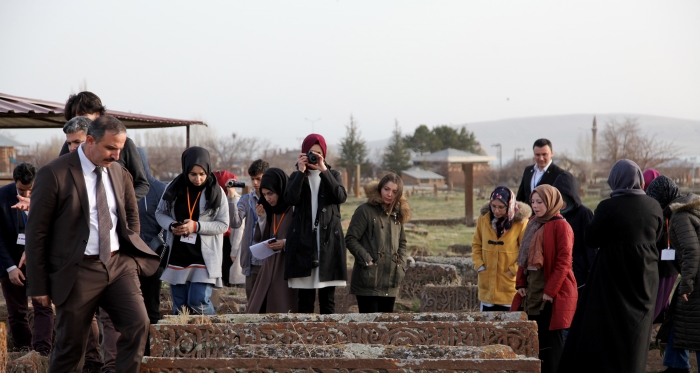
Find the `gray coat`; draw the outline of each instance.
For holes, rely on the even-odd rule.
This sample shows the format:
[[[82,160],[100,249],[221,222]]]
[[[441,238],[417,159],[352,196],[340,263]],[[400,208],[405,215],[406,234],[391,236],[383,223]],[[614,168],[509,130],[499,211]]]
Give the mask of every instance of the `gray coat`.
[[[256,201],[255,192],[254,190],[240,198],[237,204],[237,209],[230,214],[230,226],[234,229],[240,229],[243,225],[242,237],[240,241],[240,265],[242,268],[242,273],[246,276],[250,276],[251,272],[251,264],[261,266],[264,261],[255,258],[251,255],[250,246],[254,244],[253,239],[258,219],[255,211]],[[242,224],[245,220],[245,225]]]
[[[212,210],[204,211],[207,201],[203,192],[200,198],[200,214],[198,222],[200,226],[200,231],[199,231],[202,255],[210,278],[218,278],[222,277],[223,248],[223,233],[227,231],[229,224],[229,208],[226,194],[222,191],[221,196],[221,200],[218,208]],[[169,206],[169,203],[161,198],[156,213],[156,218],[161,227],[166,230],[166,240],[169,246],[172,247],[174,236],[169,228],[171,223],[175,221],[174,209]]]

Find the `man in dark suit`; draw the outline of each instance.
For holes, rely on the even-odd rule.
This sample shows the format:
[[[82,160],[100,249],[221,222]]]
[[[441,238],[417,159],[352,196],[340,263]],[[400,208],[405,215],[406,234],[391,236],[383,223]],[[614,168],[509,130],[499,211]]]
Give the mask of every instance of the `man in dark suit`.
[[[121,372],[138,372],[145,345],[149,322],[138,280],[138,274],[151,275],[158,269],[159,258],[139,237],[140,229],[136,199],[130,174],[117,162],[126,140],[126,128],[115,118],[107,115],[100,117],[90,124],[85,142],[76,151],[56,159],[38,171],[30,205],[31,214],[27,224],[27,268],[28,294],[48,307],[52,300],[56,307],[56,339],[49,367],[49,372],[76,372],[80,369],[91,322],[96,306],[106,310],[121,335],[117,343],[116,371]]]
[[[13,171],[13,183],[3,186],[0,190],[0,264],[3,269],[0,273],[0,281],[8,312],[8,320],[15,349],[32,349],[47,357],[51,350],[53,333],[54,314],[51,306],[44,306],[32,299],[34,321],[34,333],[33,338],[28,319],[28,301],[26,292],[25,245],[25,231],[27,216],[25,212],[11,207],[19,202],[18,195],[26,198],[30,196],[36,173],[36,169],[31,163],[20,163]]]
[[[535,141],[533,148],[534,157],[536,164],[526,167],[516,196],[516,200],[526,203],[530,206],[530,195],[536,186],[541,185],[551,185],[564,170],[553,164],[552,160],[553,152],[552,144],[548,139],[542,138]]]

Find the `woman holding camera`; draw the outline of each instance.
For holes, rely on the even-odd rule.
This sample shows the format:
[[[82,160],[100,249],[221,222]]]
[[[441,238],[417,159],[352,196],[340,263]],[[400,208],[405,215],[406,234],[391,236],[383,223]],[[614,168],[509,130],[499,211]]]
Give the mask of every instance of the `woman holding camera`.
[[[262,198],[260,202],[264,209],[264,213],[259,216],[258,224],[259,228],[255,230],[254,242],[260,242],[276,252],[264,260],[251,292],[251,298],[246,309],[246,313],[296,313],[298,301],[297,289],[290,289],[284,277],[285,255],[285,247],[286,239],[291,227],[293,208],[284,200],[284,193],[289,178],[284,171],[278,168],[270,168],[263,174],[260,187]]]
[[[167,231],[167,243],[171,247],[166,268],[161,279],[170,284],[174,314],[188,308],[190,313],[212,314],[216,313],[209,298],[214,287],[222,288],[222,259],[223,233],[227,231],[229,218],[228,205],[225,194],[210,169],[209,152],[202,147],[191,147],[184,151],[181,158],[182,172],[168,185],[156,211],[156,218],[161,227]]]
[[[356,295],[359,313],[393,312],[395,300],[406,271],[406,238],[403,225],[411,218],[411,212],[407,201],[403,196],[403,183],[401,177],[390,172],[379,181],[371,182],[364,186],[367,197],[367,202],[358,207],[354,213],[346,235],[346,245],[355,258],[352,274],[350,293]]]
[[[286,244],[286,257],[285,276],[290,288],[299,289],[298,313],[313,313],[317,289],[321,314],[334,314],[334,295],[336,286],[345,286],[347,276],[345,244],[340,219],[339,205],[345,202],[347,195],[340,174],[325,163],[326,151],[325,139],[319,134],[310,134],[302,142],[302,153],[298,155],[297,170],[291,174],[284,195],[284,200],[294,207],[293,221],[290,234]]]

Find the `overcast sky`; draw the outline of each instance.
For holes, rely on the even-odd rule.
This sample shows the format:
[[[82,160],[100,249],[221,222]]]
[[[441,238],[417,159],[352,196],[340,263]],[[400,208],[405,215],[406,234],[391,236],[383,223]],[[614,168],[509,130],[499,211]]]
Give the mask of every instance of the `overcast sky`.
[[[0,6],[0,93],[62,102],[84,82],[111,109],[184,119],[202,119],[221,134],[236,132],[245,136],[266,137],[281,147],[297,147],[313,126],[307,119],[318,119],[314,129],[335,144],[343,136],[350,113],[356,117],[365,140],[387,139],[397,118],[405,134],[419,125],[456,124],[515,117],[583,113],[625,112],[700,120],[700,1],[275,1],[119,1],[1,1]],[[14,131],[21,142],[32,142],[46,133],[35,131]]]

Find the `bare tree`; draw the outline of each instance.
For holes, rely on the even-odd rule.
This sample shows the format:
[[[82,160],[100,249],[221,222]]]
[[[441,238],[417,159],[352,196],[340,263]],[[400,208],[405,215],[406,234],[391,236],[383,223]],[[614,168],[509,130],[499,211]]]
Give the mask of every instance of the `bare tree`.
[[[642,132],[639,122],[636,118],[626,118],[622,123],[615,120],[607,122],[602,133],[602,139],[599,158],[607,167],[611,167],[617,161],[624,158],[632,160],[636,163],[643,169],[655,167],[666,162],[677,158],[680,152],[673,142],[668,142],[659,140]]]
[[[53,136],[47,141],[40,143],[35,143],[32,145],[27,147],[19,148],[17,157],[18,161],[31,163],[38,168],[42,167],[58,157],[61,149],[65,141],[65,139],[60,136]]]
[[[150,171],[153,176],[159,180],[168,181],[181,172],[181,155],[185,148],[185,142],[182,135],[167,129],[160,129],[137,133],[133,138],[134,142],[145,151],[148,156]]]

